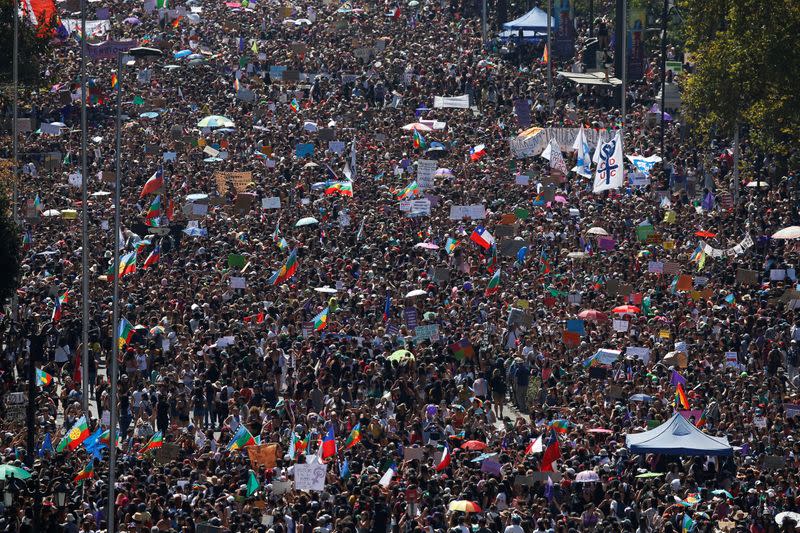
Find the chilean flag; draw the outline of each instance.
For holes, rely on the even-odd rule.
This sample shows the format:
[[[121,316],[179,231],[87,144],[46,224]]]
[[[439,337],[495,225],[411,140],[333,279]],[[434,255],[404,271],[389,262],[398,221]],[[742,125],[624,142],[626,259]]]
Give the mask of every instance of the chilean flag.
[[[391,298],[389,294],[387,293],[385,302],[384,307],[383,316],[383,320],[384,322],[389,320],[390,315],[391,311]]]
[[[542,436],[540,436],[535,439],[531,440],[524,453],[526,456],[532,453],[541,453],[543,450],[542,440]]]
[[[154,265],[159,262],[160,256],[160,245],[156,245],[156,246],[146,259],[142,268],[145,269],[150,266]]]
[[[479,160],[486,155],[485,146],[484,144],[479,144],[470,149],[470,158],[473,162]]]
[[[145,184],[140,194],[140,198],[153,193],[158,190],[162,188],[164,184],[163,175],[163,169],[159,168],[159,170],[152,176],[148,180]]]
[[[336,446],[335,437],[334,433],[333,426],[329,424],[325,435],[323,439],[321,448],[322,452],[322,459],[326,459],[332,457],[336,455]]]
[[[444,446],[444,452],[441,459],[439,463],[435,468],[436,471],[439,472],[443,470],[449,466],[451,461],[451,457],[448,446]]]
[[[542,459],[540,471],[545,472],[553,471],[552,464],[561,457],[558,439],[555,431],[551,429],[546,445]]]
[[[485,249],[489,249],[495,242],[495,240],[491,233],[482,226],[477,226],[473,232],[470,236],[470,240],[474,242],[480,246]]]
[[[61,304],[60,299],[61,298],[57,297],[55,299],[55,305],[52,316],[52,322],[56,322],[60,320],[62,315],[62,308]]]

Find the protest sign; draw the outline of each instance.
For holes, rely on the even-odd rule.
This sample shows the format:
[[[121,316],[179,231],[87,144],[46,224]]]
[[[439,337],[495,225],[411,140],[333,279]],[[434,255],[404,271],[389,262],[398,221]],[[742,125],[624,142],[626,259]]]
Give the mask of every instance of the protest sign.
[[[446,108],[469,109],[469,96],[465,94],[465,95],[454,97],[434,96],[434,103],[433,107],[436,109]]]
[[[486,215],[485,207],[481,204],[475,204],[471,205],[455,205],[451,206],[449,218],[452,220],[474,219],[484,219]]]
[[[280,197],[274,196],[276,197],[272,197],[262,198],[262,209],[281,209],[281,201]]]
[[[279,447],[277,443],[270,443],[246,447],[251,464],[255,470],[261,467],[268,469],[273,468],[277,465],[277,459],[279,452]]]
[[[220,194],[227,193],[232,185],[234,192],[244,192],[253,181],[252,172],[221,172],[214,172],[213,176],[216,182],[217,190]]]
[[[437,161],[432,160],[421,159],[417,161],[417,171],[416,178],[418,186],[420,190],[431,189],[434,185],[434,175],[437,169]]]
[[[178,445],[170,443],[163,443],[162,446],[154,450],[154,461],[159,464],[165,464],[177,459],[180,454],[180,448]]]
[[[420,447],[416,446],[408,446],[403,448],[404,460],[410,461],[411,460],[423,460],[424,456],[424,449]]]
[[[325,480],[327,472],[327,465],[318,463],[312,463],[310,464],[298,464],[293,467],[295,489],[305,491],[323,491],[325,486]]]

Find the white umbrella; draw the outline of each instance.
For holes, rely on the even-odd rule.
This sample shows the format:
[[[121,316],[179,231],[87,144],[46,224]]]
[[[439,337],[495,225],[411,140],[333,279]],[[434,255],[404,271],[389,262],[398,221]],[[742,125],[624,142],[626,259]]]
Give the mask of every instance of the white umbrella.
[[[746,186],[752,188],[766,188],[769,186],[767,182],[761,181],[752,181],[748,183],[747,182]]]
[[[107,191],[98,191],[91,194],[92,197],[103,197],[111,195],[111,192]]]
[[[322,293],[331,294],[338,293],[337,289],[329,287],[330,286],[325,286],[321,287],[318,287],[314,289],[314,291]]]
[[[594,235],[607,236],[609,235],[607,231],[600,227],[593,227],[586,231],[587,234]]]
[[[405,296],[407,298],[427,295],[427,291],[419,289],[415,289],[407,293]]]
[[[567,255],[568,258],[576,258],[581,259],[587,257],[587,253],[580,251],[575,251],[573,252],[569,252]]]
[[[773,239],[784,239],[782,240],[795,239],[800,238],[800,226],[789,226],[774,233],[772,236]]]
[[[319,222],[316,218],[312,217],[304,217],[299,220],[295,223],[295,227],[301,227],[316,224],[320,223]]]
[[[422,248],[426,249],[433,250],[439,249],[439,246],[435,244],[427,242],[422,242],[414,245],[414,248]]]
[[[411,131],[413,130],[427,132],[433,131],[433,129],[429,126],[420,122],[410,123],[405,125],[400,128],[406,131]]]
[[[789,511],[786,511],[779,513],[775,516],[775,520],[777,524],[782,526],[785,519],[793,520],[796,524],[800,524],[800,513]]]
[[[204,200],[208,198],[208,194],[202,193],[193,193],[186,196],[186,200],[190,201],[191,202]]]
[[[61,215],[61,212],[55,209],[51,209],[43,212],[42,215],[46,217],[59,216]]]
[[[588,470],[584,471],[578,473],[575,480],[576,483],[590,483],[599,481],[599,477],[597,473],[593,471]]]

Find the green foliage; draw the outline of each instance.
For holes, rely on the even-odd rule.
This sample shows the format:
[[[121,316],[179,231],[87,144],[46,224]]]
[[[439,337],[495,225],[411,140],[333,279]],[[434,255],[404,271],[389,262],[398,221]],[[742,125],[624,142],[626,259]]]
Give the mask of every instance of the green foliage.
[[[683,100],[690,118],[699,131],[706,134],[713,129],[731,135],[736,122],[749,124],[752,139],[760,148],[783,153],[800,139],[800,58],[797,40],[800,36],[800,2],[792,0],[680,0],[680,7],[686,20],[686,45],[695,65],[695,73],[688,77],[684,89]]]
[[[21,84],[37,84],[41,82],[40,58],[49,52],[49,37],[38,36],[36,28],[31,25],[27,17],[22,16],[19,20],[19,79]],[[13,9],[14,3],[10,0],[0,0],[0,48],[3,52],[0,56],[0,83],[5,84],[11,83],[13,78],[12,66],[13,56]]]

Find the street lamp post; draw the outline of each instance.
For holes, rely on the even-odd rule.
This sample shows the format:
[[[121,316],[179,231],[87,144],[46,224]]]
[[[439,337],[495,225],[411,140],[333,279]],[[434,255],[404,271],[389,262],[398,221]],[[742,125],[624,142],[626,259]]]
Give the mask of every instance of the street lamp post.
[[[109,440],[109,469],[107,515],[107,533],[115,533],[115,494],[117,426],[118,420],[117,408],[118,362],[119,344],[115,334],[119,324],[119,268],[121,193],[121,110],[124,80],[123,71],[124,67],[123,58],[123,52],[119,51],[117,57],[116,128],[115,135],[116,146],[115,161],[115,195],[113,268],[112,331],[112,344],[110,401]],[[162,51],[158,49],[145,47],[137,47],[130,50],[126,53],[134,58],[156,57],[164,55]]]
[[[667,20],[669,8],[669,0],[664,0],[662,12],[661,43],[661,98],[660,137],[660,151],[662,159],[662,166],[665,183],[667,179],[665,143],[665,122],[664,118],[665,110],[665,91],[666,69],[666,48]]]

